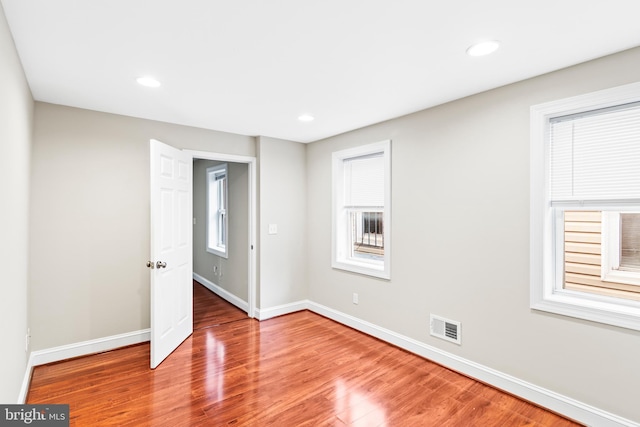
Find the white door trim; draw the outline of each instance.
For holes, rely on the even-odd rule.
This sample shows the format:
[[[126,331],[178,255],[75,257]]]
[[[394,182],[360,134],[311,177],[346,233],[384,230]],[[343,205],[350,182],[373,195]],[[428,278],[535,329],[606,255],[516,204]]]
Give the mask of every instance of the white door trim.
[[[194,159],[199,159],[238,163],[243,163],[248,165],[249,179],[248,191],[249,217],[249,240],[248,245],[249,249],[248,294],[248,316],[252,318],[256,317],[256,277],[257,251],[256,238],[257,216],[256,206],[257,182],[257,162],[256,157],[192,150],[182,150]]]

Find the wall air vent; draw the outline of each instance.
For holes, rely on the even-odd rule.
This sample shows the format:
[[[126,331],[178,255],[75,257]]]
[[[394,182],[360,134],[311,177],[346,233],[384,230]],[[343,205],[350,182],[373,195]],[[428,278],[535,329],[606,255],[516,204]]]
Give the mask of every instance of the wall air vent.
[[[430,317],[430,335],[461,345],[461,323],[443,318],[439,316],[431,314]]]

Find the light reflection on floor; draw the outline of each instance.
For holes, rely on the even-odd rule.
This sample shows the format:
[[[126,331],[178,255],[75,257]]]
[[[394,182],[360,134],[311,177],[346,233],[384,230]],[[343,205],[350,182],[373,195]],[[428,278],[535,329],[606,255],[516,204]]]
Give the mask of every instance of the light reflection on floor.
[[[387,427],[387,417],[386,410],[375,401],[369,398],[366,393],[355,391],[353,387],[348,387],[342,379],[337,379],[335,385],[336,414],[340,420],[349,425],[365,421],[366,416],[366,422],[362,425],[374,425],[380,427]]]
[[[224,381],[225,375],[220,374],[224,371],[225,353],[225,345],[216,339],[212,331],[207,331],[206,336],[206,345],[205,388],[208,397],[216,401],[224,399]]]

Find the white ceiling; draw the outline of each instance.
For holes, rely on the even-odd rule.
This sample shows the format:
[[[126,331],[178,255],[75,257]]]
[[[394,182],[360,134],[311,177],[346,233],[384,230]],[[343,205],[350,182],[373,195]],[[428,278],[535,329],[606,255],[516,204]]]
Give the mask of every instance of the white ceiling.
[[[503,0],[315,0],[1,0],[35,100],[248,135],[262,135],[304,142],[313,141],[640,45],[640,0],[547,0],[525,1]],[[488,57],[475,58],[465,55],[467,46],[484,39],[500,39],[502,48]],[[154,90],[137,85],[135,78],[151,74],[163,83]],[[296,118],[305,112],[316,117],[314,122],[302,123]]]

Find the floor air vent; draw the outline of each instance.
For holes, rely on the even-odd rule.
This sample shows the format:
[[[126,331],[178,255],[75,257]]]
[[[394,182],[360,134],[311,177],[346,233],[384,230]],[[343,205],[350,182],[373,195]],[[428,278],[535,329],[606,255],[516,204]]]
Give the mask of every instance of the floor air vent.
[[[431,314],[430,317],[430,335],[461,345],[461,326],[460,322],[453,321]]]

